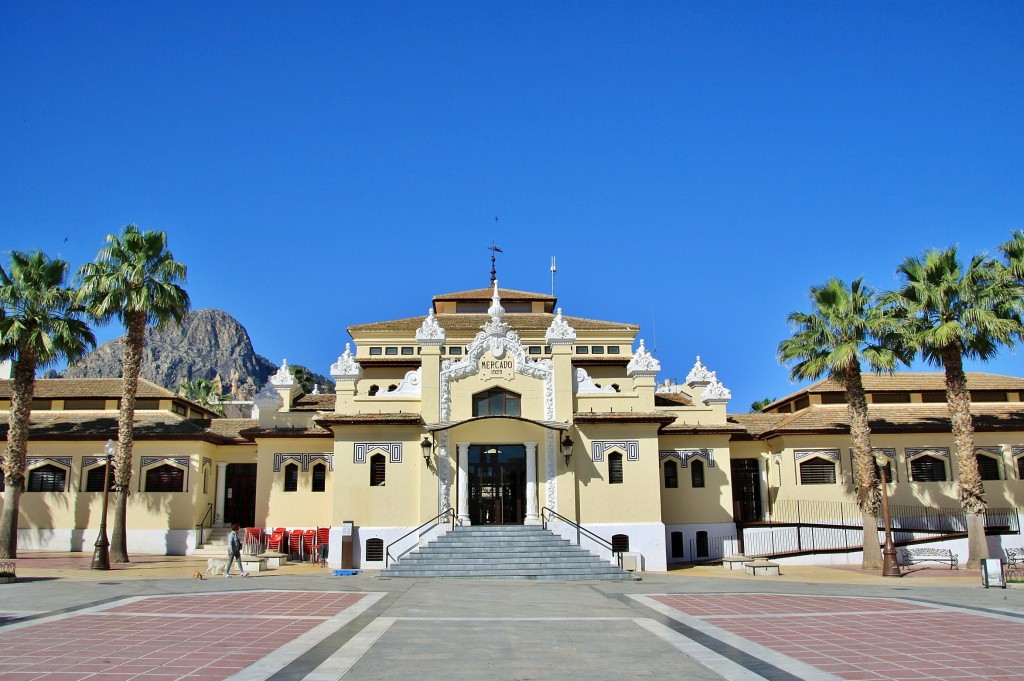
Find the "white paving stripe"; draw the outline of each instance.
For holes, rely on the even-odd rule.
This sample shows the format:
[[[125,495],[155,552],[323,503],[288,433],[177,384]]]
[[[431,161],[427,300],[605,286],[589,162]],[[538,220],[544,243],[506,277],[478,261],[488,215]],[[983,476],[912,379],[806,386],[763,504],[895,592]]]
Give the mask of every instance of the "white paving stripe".
[[[634,622],[651,633],[664,640],[681,652],[710,670],[730,681],[764,681],[764,677],[757,674],[684,636],[668,627],[648,618],[633,618]]]
[[[719,640],[726,644],[760,659],[776,667],[807,681],[844,681],[840,678],[811,665],[804,663],[716,626],[697,617],[687,615],[648,596],[640,595],[630,595],[634,600],[683,624]]]
[[[378,617],[347,642],[313,671],[304,677],[304,681],[336,681],[342,678],[353,666],[398,619],[393,617]]]
[[[383,592],[372,592],[366,594],[362,599],[342,612],[310,630],[265,656],[262,659],[229,677],[227,681],[264,681],[332,634],[366,611],[387,594]]]

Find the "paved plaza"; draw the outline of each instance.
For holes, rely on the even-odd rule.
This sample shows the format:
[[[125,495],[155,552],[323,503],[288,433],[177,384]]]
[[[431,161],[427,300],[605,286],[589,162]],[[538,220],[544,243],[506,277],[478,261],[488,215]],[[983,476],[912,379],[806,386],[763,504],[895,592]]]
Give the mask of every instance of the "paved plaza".
[[[317,566],[297,565],[247,578],[190,578],[203,564],[186,558],[142,557],[108,572],[89,570],[87,554],[24,554],[18,560],[19,583],[0,586],[0,679],[13,680],[234,679],[238,680],[501,679],[1020,679],[1024,665],[1024,589],[982,589],[977,572],[925,569],[899,581],[839,568],[786,567],[782,578],[750,578],[711,567],[643,574],[643,580],[627,583],[384,579],[371,574],[342,577]]]

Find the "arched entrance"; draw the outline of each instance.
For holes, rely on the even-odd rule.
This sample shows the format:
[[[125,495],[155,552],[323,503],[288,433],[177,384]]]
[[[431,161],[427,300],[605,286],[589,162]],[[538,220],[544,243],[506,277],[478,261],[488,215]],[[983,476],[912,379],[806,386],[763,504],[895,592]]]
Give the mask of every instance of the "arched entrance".
[[[471,445],[469,449],[468,474],[469,516],[472,524],[522,524],[525,518],[526,500],[526,447],[522,445],[505,444],[501,445]]]

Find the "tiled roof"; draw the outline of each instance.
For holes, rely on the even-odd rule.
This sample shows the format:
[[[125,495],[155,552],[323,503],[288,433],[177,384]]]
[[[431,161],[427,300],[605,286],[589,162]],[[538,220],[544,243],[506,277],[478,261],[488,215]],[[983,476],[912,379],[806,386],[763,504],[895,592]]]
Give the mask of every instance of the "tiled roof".
[[[666,406],[670,407],[685,406],[691,406],[693,403],[689,397],[681,393],[655,393],[655,406]]]
[[[34,398],[39,399],[91,398],[118,399],[122,396],[122,378],[62,378],[58,379],[35,379]],[[150,398],[177,399],[191,403],[167,389],[141,378],[138,382],[137,398]],[[0,399],[10,399],[13,381],[9,380],[0,380]]]
[[[861,377],[865,392],[922,392],[945,391],[944,372],[896,372],[891,374],[868,372],[864,372]],[[966,372],[969,390],[997,390],[1024,391],[1024,378],[981,372]],[[767,409],[805,393],[827,393],[844,392],[844,386],[830,379],[823,379],[776,400]]]
[[[108,411],[38,411],[32,413],[30,427],[30,439],[43,440],[86,439],[118,439],[118,417]],[[135,440],[198,440],[221,444],[227,444],[238,436],[232,424],[218,424],[216,429],[210,428],[212,419],[188,419],[165,412],[137,412],[133,431]],[[8,427],[8,412],[0,412],[0,438],[6,438]]]
[[[702,424],[672,423],[662,428],[661,432],[665,434],[746,434],[746,429],[742,426],[733,423],[719,424]]]
[[[258,421],[254,419],[240,418],[220,418],[209,420],[208,430],[212,433],[219,436],[236,440],[242,440],[246,439],[241,434],[242,430],[247,430],[257,426]]]
[[[643,422],[668,424],[675,420],[675,416],[662,412],[583,412],[572,415],[575,423],[638,423]]]
[[[422,325],[425,315],[408,318],[351,326],[347,329],[351,335],[372,332],[401,332],[414,333]],[[470,314],[440,314],[434,316],[445,332],[466,331],[478,332],[485,323],[490,322],[490,316],[482,313]],[[543,332],[549,327],[555,316],[550,313],[506,313],[502,319],[514,330]],[[610,331],[633,332],[639,331],[639,325],[617,322],[596,320],[578,317],[562,316],[576,331]]]
[[[332,393],[314,395],[310,394],[305,394],[299,397],[291,406],[291,411],[333,411],[336,404],[336,394]]]
[[[332,431],[314,425],[303,428],[260,428],[254,425],[253,427],[242,429],[239,434],[242,437],[249,440],[253,440],[257,438],[316,438],[333,437]]]
[[[436,301],[465,300],[491,300],[493,293],[493,287],[489,287],[437,295],[432,299]],[[547,294],[500,288],[499,286],[498,292],[501,300],[524,300],[555,301],[555,297]]]
[[[798,412],[790,414],[739,414],[729,416],[753,435],[812,433],[849,433],[848,411],[846,405],[813,405]],[[874,404],[869,407],[869,421],[872,432],[951,432],[951,425],[946,404],[924,404]],[[971,404],[975,431],[1024,430],[1024,403],[991,403],[987,404]]]
[[[340,414],[336,413],[322,414],[314,418],[315,423],[327,426],[338,425],[361,425],[365,424],[384,425],[420,425],[424,423],[420,414],[398,412],[400,413],[354,414]]]

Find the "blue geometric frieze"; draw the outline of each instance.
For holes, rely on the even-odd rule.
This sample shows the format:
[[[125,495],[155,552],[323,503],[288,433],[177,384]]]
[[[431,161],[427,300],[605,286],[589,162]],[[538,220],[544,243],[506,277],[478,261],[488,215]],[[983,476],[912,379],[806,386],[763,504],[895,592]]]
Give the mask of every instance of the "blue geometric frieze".
[[[293,461],[299,464],[303,472],[308,471],[310,465],[315,461],[323,461],[328,465],[328,469],[333,472],[333,454],[329,453],[275,453],[274,458],[274,464],[273,468],[274,472],[280,472],[282,466],[285,461]]]
[[[592,458],[594,462],[604,462],[605,452],[610,449],[619,449],[625,452],[627,461],[639,461],[639,445],[638,441],[594,441],[591,443],[592,449]]]
[[[400,464],[402,461],[402,443],[398,442],[380,442],[376,443],[355,443],[353,463],[358,464],[366,464],[369,452],[379,449],[387,453],[389,462],[393,464]]]
[[[680,461],[681,467],[686,468],[690,459],[697,457],[704,459],[710,469],[714,467],[714,460],[713,449],[704,448],[702,449],[687,449],[661,450],[659,453],[659,461],[669,458],[675,458]]]

